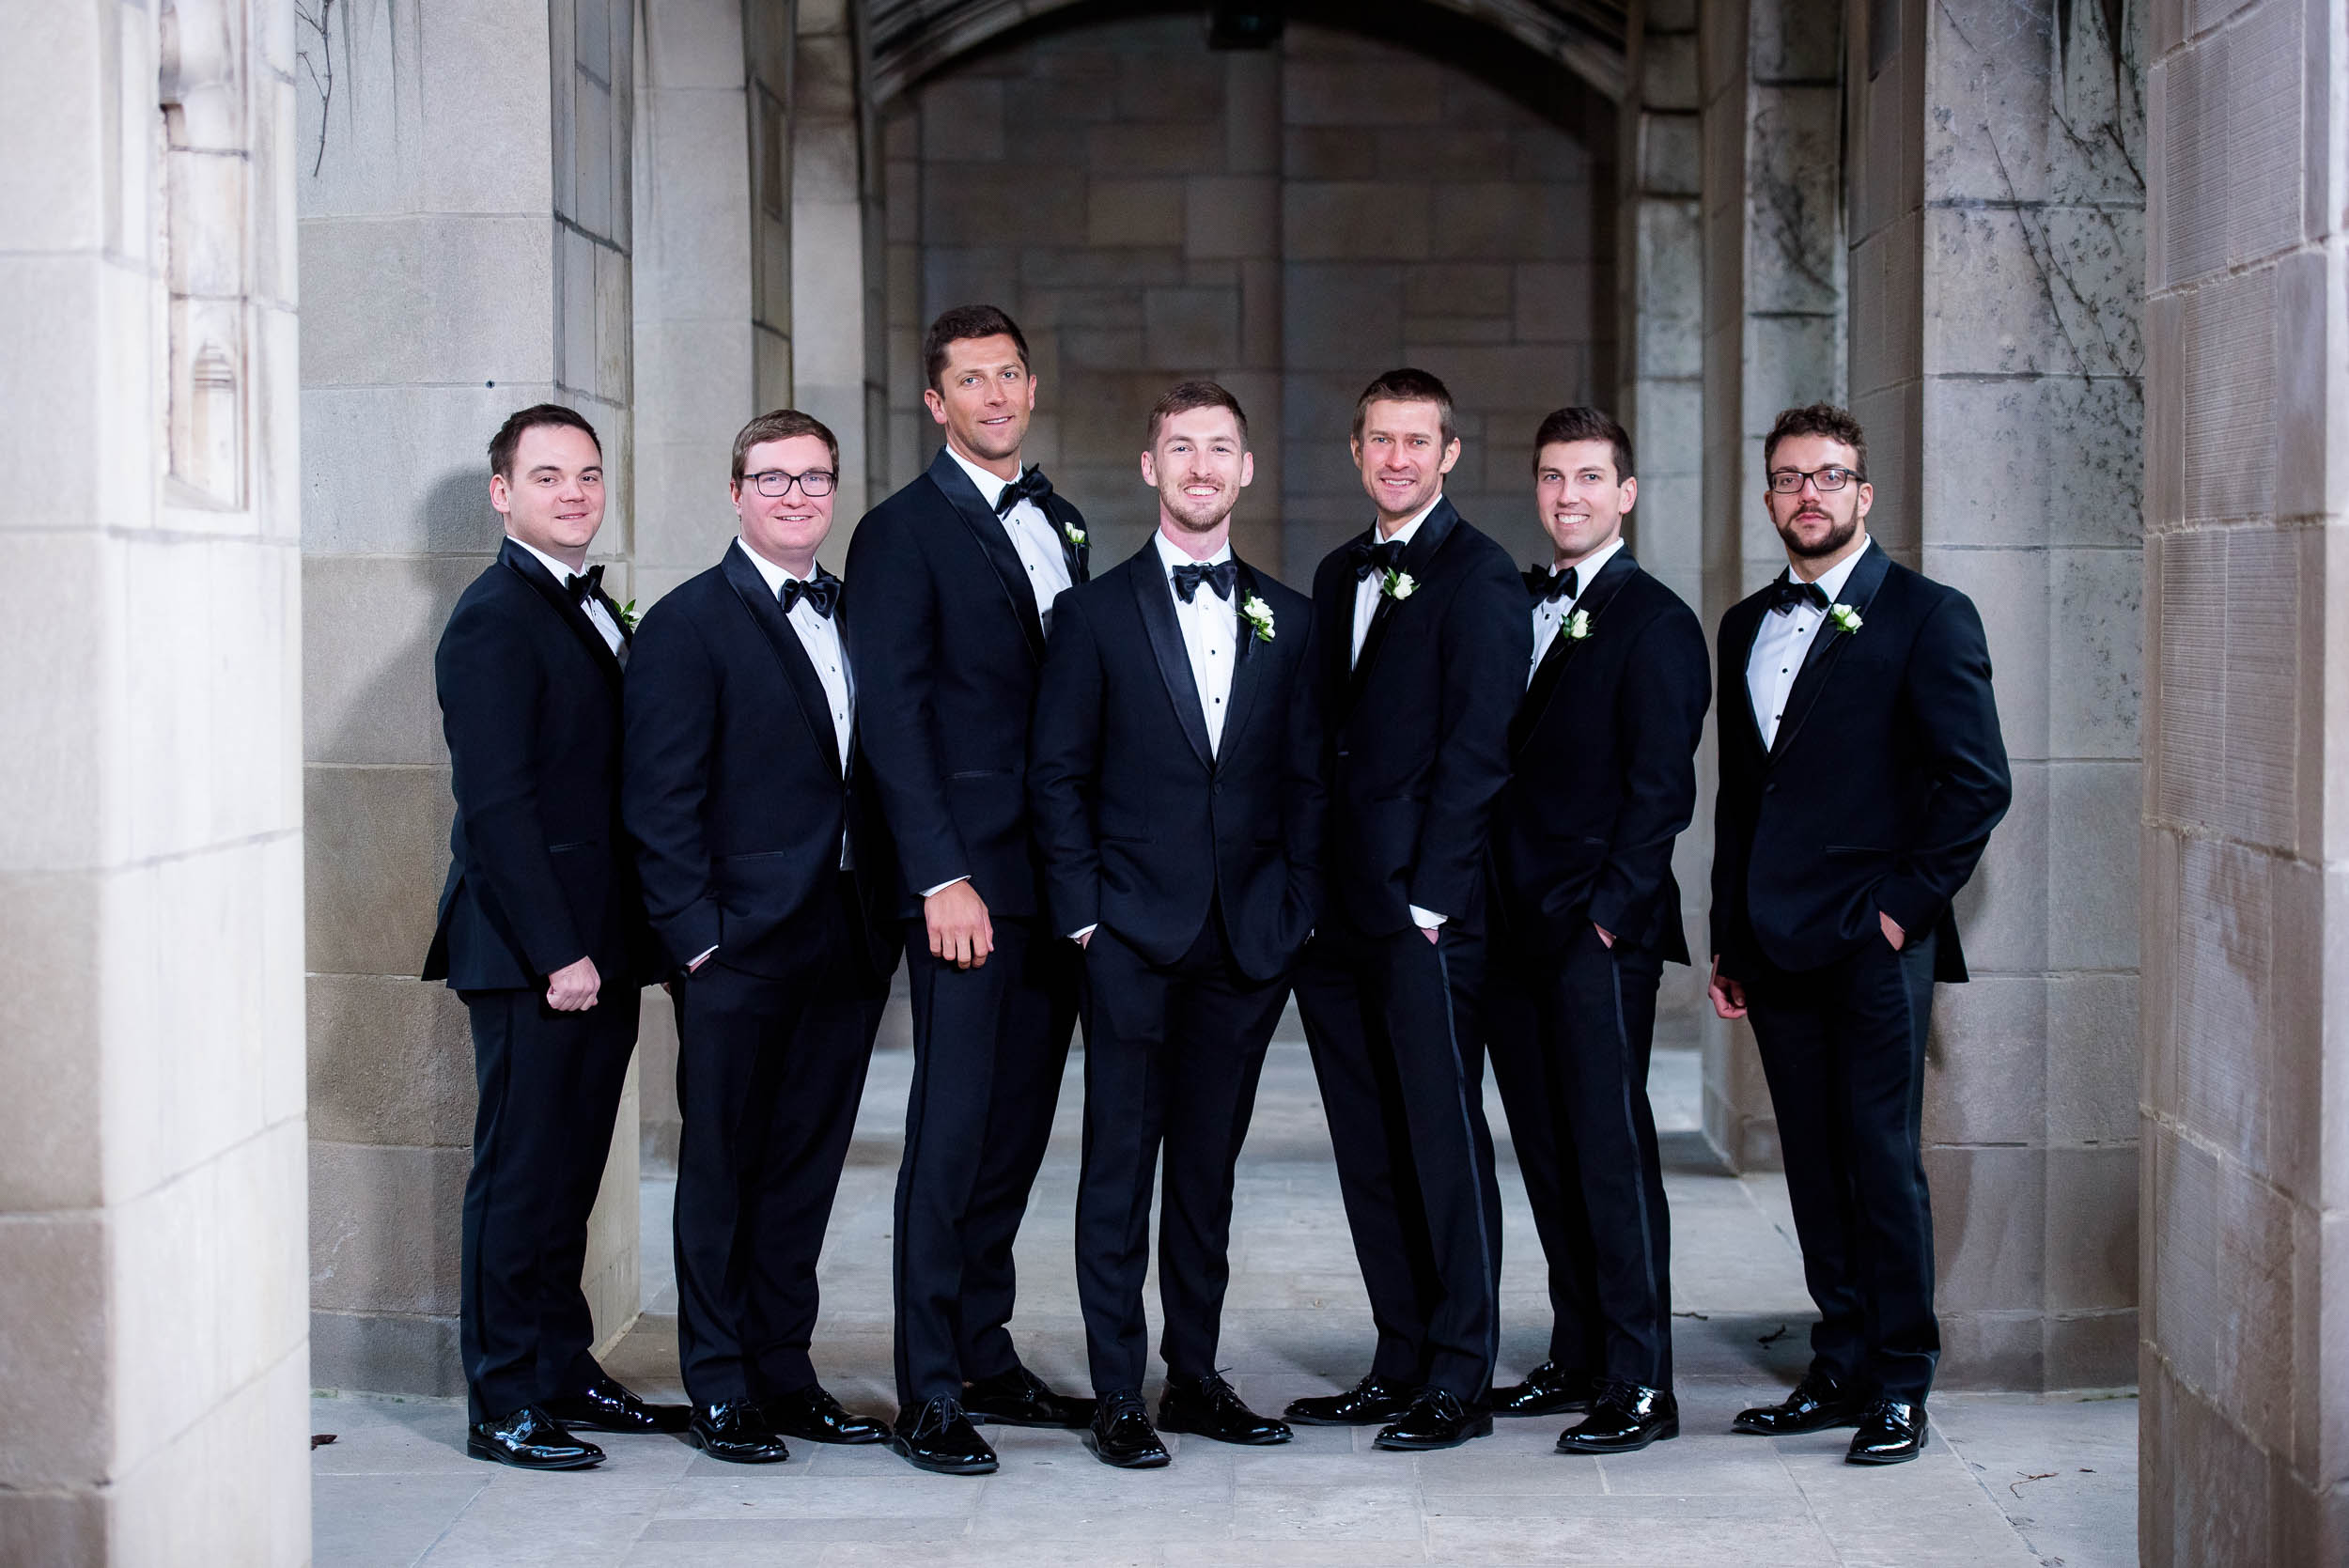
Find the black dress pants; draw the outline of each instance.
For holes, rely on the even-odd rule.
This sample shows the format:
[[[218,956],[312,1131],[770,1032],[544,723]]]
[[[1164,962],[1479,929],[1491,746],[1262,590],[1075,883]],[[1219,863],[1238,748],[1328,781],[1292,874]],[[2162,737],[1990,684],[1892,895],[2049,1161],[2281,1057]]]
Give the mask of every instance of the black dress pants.
[[[1935,1272],[1931,1214],[1920,1137],[1923,1067],[1932,997],[1935,938],[1930,933],[1896,953],[1889,943],[1872,939],[1858,954],[1816,970],[1792,972],[1767,968],[1744,980],[1750,1013],[1776,1115],[1808,1288],[1822,1316],[1812,1334],[1813,1368],[1876,1387],[1890,1398],[1921,1403],[1929,1391],[1940,1347],[1932,1303]]]
[[[1548,1265],[1553,1323],[1548,1358],[1565,1371],[1665,1389],[1672,1387],[1669,1220],[1647,1081],[1661,959],[1619,940],[1610,950],[1586,922],[1563,954],[1539,955],[1503,948],[1496,960],[1486,1007],[1493,1070]]]
[[[608,979],[597,1005],[578,1014],[553,1012],[539,989],[463,992],[474,1037],[478,1094],[473,1160],[464,1193],[461,1229],[460,1344],[473,1421],[496,1421],[525,1405],[579,1392],[601,1374],[591,1354],[595,1329],[582,1286],[589,1217],[599,1188],[639,1020],[637,989]]]
[[[909,922],[907,950],[916,1058],[896,1196],[894,1254],[898,1395],[906,1409],[934,1397],[962,1398],[964,1383],[1009,1372],[1020,1363],[1007,1330],[1017,1294],[1012,1246],[1049,1140],[1078,1003],[1081,976],[1077,946],[1033,920],[999,918],[993,922],[995,948],[983,966],[965,970],[931,955],[924,923]]]
[[[1415,928],[1377,938],[1326,925],[1309,945],[1294,982],[1332,1140],[1345,1206],[1379,1336],[1371,1372],[1382,1380],[1408,1388],[1436,1386],[1470,1404],[1488,1391],[1497,1353],[1501,1219],[1490,1139],[1482,1106],[1481,1000],[1485,960],[1484,938],[1454,922],[1440,928],[1436,944]]]
[[[854,904],[845,880],[823,919],[810,923],[803,961],[783,975],[754,974],[728,966],[723,948],[677,989],[679,1044],[677,1092],[682,1118],[674,1225],[681,1371],[694,1405],[779,1397],[817,1382],[809,1352],[818,1311],[817,1263],[847,1155],[886,992],[853,941]]]
[[[1198,1378],[1213,1372],[1225,1289],[1236,1166],[1247,1132],[1265,1053],[1289,989],[1284,981],[1251,981],[1233,962],[1221,920],[1212,912],[1195,945],[1174,966],[1155,967],[1102,925],[1085,947],[1088,1004],[1083,1159],[1076,1216],[1077,1279],[1096,1392],[1140,1391],[1146,1368],[1145,1291],[1153,1190],[1163,1148],[1165,1202],[1159,1226],[1160,1353],[1170,1374]]]

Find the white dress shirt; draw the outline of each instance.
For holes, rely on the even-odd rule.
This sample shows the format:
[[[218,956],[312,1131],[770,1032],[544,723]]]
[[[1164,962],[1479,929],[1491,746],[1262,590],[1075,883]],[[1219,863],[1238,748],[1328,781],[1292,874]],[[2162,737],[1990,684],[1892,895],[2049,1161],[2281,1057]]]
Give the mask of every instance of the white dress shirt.
[[[1195,687],[1200,696],[1211,757],[1219,752],[1237,648],[1237,582],[1231,601],[1219,596],[1213,587],[1202,582],[1190,603],[1173,589],[1173,568],[1193,561],[1161,532],[1153,536],[1187,652]],[[1201,565],[1216,565],[1233,559],[1228,542]]]
[[[786,617],[806,652],[823,688],[834,726],[838,752],[845,776],[848,761],[853,707],[852,681],[836,619],[819,614],[811,603],[801,597]],[[739,538],[737,542],[767,585],[770,593],[779,597],[788,581],[806,581],[770,561]]]
[[[1746,674],[1749,694],[1766,749],[1772,747],[1789,695],[1827,613],[1806,602],[1786,613],[1765,611],[1749,657]],[[1863,536],[1861,546],[1815,581],[1830,605],[1839,601],[1843,589],[1868,546]]]
[[[1044,631],[1050,632],[1051,606],[1058,594],[1073,585],[1060,530],[1033,500],[1023,499],[999,519],[1027,573]],[[971,479],[984,503],[992,510],[1009,482],[970,461],[950,445],[945,449]]]
[[[578,601],[589,619],[616,658],[622,643],[621,629],[597,596],[588,595]],[[509,534],[509,537],[541,563],[552,576],[558,587],[566,586],[568,578],[583,574],[567,564]]]
[[[1352,629],[1352,649],[1348,667],[1358,663],[1383,589],[1383,573],[1374,572],[1358,582]],[[1399,542],[1407,547],[1420,526],[1442,498],[1440,490],[1426,507],[1386,538],[1373,539],[1372,543]]]
[[[1353,622],[1351,663],[1358,663],[1383,589],[1384,574],[1375,572],[1358,582]],[[1418,529],[1442,498],[1440,490],[1426,507],[1391,535],[1374,542],[1399,541],[1407,547]],[[1445,923],[1449,917],[1413,905],[1408,907],[1414,924],[1423,929],[1432,930]]]
[[[1576,566],[1576,592],[1571,596],[1561,595],[1558,599],[1536,602],[1532,611],[1533,649],[1527,677],[1529,687],[1554,638],[1597,575],[1622,548],[1625,541],[1620,532],[1613,540]]]

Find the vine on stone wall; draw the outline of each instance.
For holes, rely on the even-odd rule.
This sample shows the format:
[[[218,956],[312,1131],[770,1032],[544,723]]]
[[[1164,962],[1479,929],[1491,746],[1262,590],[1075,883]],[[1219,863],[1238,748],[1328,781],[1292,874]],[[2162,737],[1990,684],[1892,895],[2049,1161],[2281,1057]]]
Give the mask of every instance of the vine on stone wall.
[[[295,0],[295,13],[299,38],[297,59],[319,100],[319,118],[317,153],[314,159],[313,178],[322,169],[334,83],[334,65],[332,44],[331,23],[335,0]]]

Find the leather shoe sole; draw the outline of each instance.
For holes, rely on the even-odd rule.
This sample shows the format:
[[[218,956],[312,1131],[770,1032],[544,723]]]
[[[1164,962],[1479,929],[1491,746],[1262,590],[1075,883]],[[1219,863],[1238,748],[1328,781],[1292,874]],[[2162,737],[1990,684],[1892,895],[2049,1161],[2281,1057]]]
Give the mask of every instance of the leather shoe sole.
[[[1276,1446],[1293,1441],[1294,1434],[1283,1425],[1274,1429],[1241,1433],[1216,1429],[1205,1422],[1188,1422],[1178,1418],[1170,1421],[1162,1412],[1157,1423],[1159,1430],[1197,1436],[1210,1440],[1243,1446]]]
[[[700,1432],[690,1429],[684,1434],[686,1442],[715,1459],[735,1464],[756,1465],[782,1463],[788,1459],[788,1451],[782,1443],[767,1444],[739,1443],[712,1438]]]
[[[1097,1435],[1088,1429],[1082,1436],[1083,1444],[1105,1465],[1127,1469],[1143,1469],[1163,1467],[1171,1462],[1171,1454],[1161,1447],[1132,1453],[1113,1453],[1103,1449]]]
[[[1441,1436],[1422,1436],[1411,1434],[1382,1434],[1373,1441],[1376,1448],[1392,1452],[1433,1452],[1457,1447],[1472,1439],[1490,1436],[1493,1431],[1492,1419],[1488,1414],[1463,1422],[1456,1433]]]
[[[993,1474],[999,1469],[999,1462],[995,1457],[976,1458],[960,1458],[919,1451],[908,1439],[894,1436],[885,1439],[894,1451],[916,1467],[932,1473],[962,1476]]]
[[[571,1470],[594,1467],[603,1462],[605,1455],[596,1452],[558,1460],[541,1461],[525,1460],[492,1443],[468,1436],[467,1452],[470,1458],[502,1464],[524,1470]]]
[[[1627,1453],[1641,1451],[1657,1441],[1676,1438],[1679,1435],[1678,1420],[1674,1418],[1640,1430],[1637,1434],[1620,1438],[1601,1439],[1579,1438],[1571,1432],[1562,1435],[1555,1445],[1557,1452],[1563,1454],[1608,1455]]]
[[[1775,1436],[1800,1435],[1840,1427],[1857,1427],[1866,1414],[1863,1407],[1828,1406],[1808,1417],[1773,1420],[1766,1423],[1750,1421],[1743,1414],[1734,1421],[1732,1430],[1738,1434]]]

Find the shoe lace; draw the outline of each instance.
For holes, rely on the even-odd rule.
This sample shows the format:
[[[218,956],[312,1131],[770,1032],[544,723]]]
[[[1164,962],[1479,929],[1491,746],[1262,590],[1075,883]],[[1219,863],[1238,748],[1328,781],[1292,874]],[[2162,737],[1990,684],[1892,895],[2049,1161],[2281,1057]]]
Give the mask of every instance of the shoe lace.
[[[926,1403],[917,1412],[909,1436],[917,1438],[944,1430],[964,1417],[964,1410],[958,1401],[949,1396],[940,1396]]]

